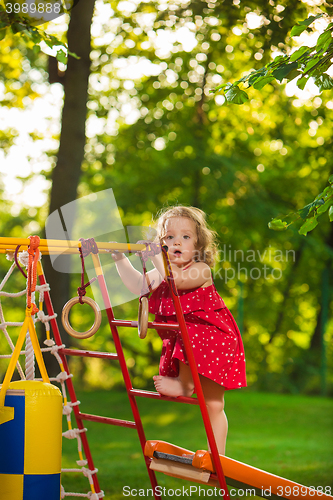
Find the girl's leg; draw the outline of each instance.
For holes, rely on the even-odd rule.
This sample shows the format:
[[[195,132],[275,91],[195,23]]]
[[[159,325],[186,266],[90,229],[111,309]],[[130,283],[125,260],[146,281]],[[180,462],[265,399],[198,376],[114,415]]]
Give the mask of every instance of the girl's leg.
[[[220,454],[225,454],[225,447],[228,428],[228,424],[226,416],[224,412],[224,395],[225,389],[217,383],[206,377],[199,375],[207,408],[214,434],[218,450]],[[156,390],[164,395],[173,397],[186,396],[190,397],[193,393],[194,389],[194,384],[189,366],[179,361],[179,375],[177,378],[161,376],[155,376],[153,377]]]
[[[225,450],[228,427],[228,423],[226,415],[224,411],[224,396],[225,388],[210,379],[199,374],[204,395],[205,401],[209,415],[219,454],[225,455]],[[209,448],[209,442],[208,444],[208,450]]]

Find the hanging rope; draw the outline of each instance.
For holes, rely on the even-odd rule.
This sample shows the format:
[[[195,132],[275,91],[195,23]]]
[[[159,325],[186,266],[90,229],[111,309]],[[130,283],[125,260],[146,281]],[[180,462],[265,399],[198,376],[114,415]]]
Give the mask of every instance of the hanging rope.
[[[84,257],[88,256],[91,253],[97,254],[99,252],[98,247],[94,239],[94,238],[85,239],[80,237],[79,241],[81,242],[80,252]]]
[[[141,259],[143,270],[143,280],[141,292],[141,296],[148,296],[151,291],[152,287],[154,283],[154,279],[151,284],[147,273],[146,264],[149,258],[158,254],[161,252],[161,245],[157,243],[144,241],[139,241],[136,243],[141,243],[146,245],[146,249],[140,252],[139,253]]]
[[[27,276],[26,274],[21,267],[19,263],[18,254],[19,249],[21,246],[22,245],[18,245],[16,248],[14,255],[14,257],[15,263],[17,267],[24,277],[27,278]]]
[[[32,306],[31,314],[32,316],[37,313],[39,309],[37,307],[32,301],[32,293],[36,291],[37,277],[37,263],[40,255],[39,246],[40,240],[39,236],[29,236],[30,244],[28,249],[29,259],[27,273],[27,307],[29,308]]]
[[[80,238],[79,240],[81,243],[81,247],[79,247],[80,256],[81,260],[81,286],[77,290],[78,295],[80,304],[84,303],[82,298],[86,295],[86,288],[97,279],[96,277],[92,278],[88,283],[84,284],[84,257],[88,256],[91,253],[98,254],[98,248],[94,238],[86,239]]]
[[[35,293],[37,282],[37,263],[40,255],[39,246],[40,238],[37,236],[29,236],[30,244],[27,253],[28,257],[27,268],[27,309],[32,318],[39,310],[34,302]],[[25,372],[27,380],[33,380],[35,377],[35,355],[29,331],[28,329],[26,333],[25,356]],[[15,260],[21,272],[22,272],[17,259],[17,252],[15,252]]]
[[[11,322],[6,322],[5,320],[1,302],[0,299],[0,329],[3,330],[6,339],[11,349],[12,353],[14,352],[15,346],[11,339],[7,330],[7,326],[11,326],[13,323]],[[6,292],[2,292],[2,290],[12,273],[15,268],[15,263],[13,263],[8,271],[5,276],[0,285],[0,296],[6,296],[10,295],[11,296],[24,295],[26,291],[20,292],[17,294],[7,294]],[[18,360],[16,365],[20,375],[21,379],[24,380],[25,376],[24,372]],[[14,327],[15,326],[22,326],[22,322],[14,323]]]

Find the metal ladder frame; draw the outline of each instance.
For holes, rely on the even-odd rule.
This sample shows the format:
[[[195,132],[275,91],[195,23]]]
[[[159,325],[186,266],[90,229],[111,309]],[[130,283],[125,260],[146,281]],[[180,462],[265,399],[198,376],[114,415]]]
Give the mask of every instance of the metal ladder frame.
[[[58,352],[62,360],[65,371],[69,376],[70,372],[67,361],[67,356],[79,356],[118,360],[120,365],[134,420],[128,421],[109,417],[105,417],[83,413],[80,410],[73,383],[71,378],[66,379],[66,383],[73,407],[74,415],[79,429],[84,430],[83,421],[91,421],[136,429],[139,439],[148,474],[154,494],[155,500],[162,499],[157,489],[158,484],[155,473],[150,467],[151,458],[144,456],[144,450],[146,439],[136,399],[138,397],[143,397],[199,405],[218,481],[224,500],[230,500],[229,494],[209,416],[202,389],[180,301],[174,280],[166,247],[162,248],[163,258],[168,282],[175,310],[178,323],[169,324],[155,322],[149,322],[147,327],[155,329],[172,329],[180,331],[195,386],[196,398],[184,397],[175,398],[161,395],[156,392],[134,389],[129,374],[118,331],[118,327],[137,327],[137,321],[116,320],[114,316],[111,303],[98,253],[91,254],[99,285],[102,295],[107,316],[116,351],[116,353],[110,353],[62,348],[62,340],[56,319],[51,319],[50,322],[56,344],[60,348]],[[90,471],[95,469],[86,433],[82,431],[81,436],[82,444]],[[54,314],[50,293],[44,291],[44,299],[48,315],[53,316]],[[93,474],[93,482],[96,493],[101,493],[97,475]],[[38,277],[41,285],[46,283],[45,276],[41,265]]]

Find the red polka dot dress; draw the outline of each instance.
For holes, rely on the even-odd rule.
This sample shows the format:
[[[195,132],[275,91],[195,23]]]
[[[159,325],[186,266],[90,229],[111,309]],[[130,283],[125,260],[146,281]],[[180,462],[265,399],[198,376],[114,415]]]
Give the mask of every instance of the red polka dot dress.
[[[216,290],[214,285],[192,290],[179,290],[178,292],[198,371],[202,375],[218,383],[227,389],[240,388],[246,386],[245,358],[243,344],[239,330],[233,317]],[[186,354],[180,332],[172,330],[157,330],[163,342],[159,371],[161,376],[177,377],[179,373],[179,360],[187,364]],[[177,322],[174,306],[168,285],[164,280],[159,287],[153,292],[149,300],[149,311],[154,314],[157,322]]]

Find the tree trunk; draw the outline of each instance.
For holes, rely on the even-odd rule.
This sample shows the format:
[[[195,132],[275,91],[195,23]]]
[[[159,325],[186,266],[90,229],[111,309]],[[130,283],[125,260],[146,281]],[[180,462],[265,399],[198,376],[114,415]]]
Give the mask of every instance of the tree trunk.
[[[69,50],[77,55],[79,59],[69,56],[68,63],[64,79],[64,103],[62,113],[62,122],[60,140],[57,162],[52,175],[52,183],[49,212],[50,214],[62,206],[76,199],[77,195],[77,189],[81,173],[81,165],[84,157],[85,135],[85,126],[87,110],[88,83],[90,72],[90,62],[91,36],[90,32],[95,0],[86,0],[77,5],[72,11],[68,31],[68,42]],[[60,319],[62,308],[69,298],[70,284],[70,275],[53,270],[49,257],[45,257],[43,261],[46,279],[51,289],[51,297],[55,311]],[[47,360],[49,373],[53,375],[59,372],[58,364],[52,355],[51,361]],[[70,345],[68,335],[63,329],[60,321],[58,321],[63,341],[66,345]]]
[[[310,350],[319,353],[321,348],[322,342],[322,303],[325,298],[321,297],[321,302],[318,309],[316,326],[313,335],[311,339]],[[330,248],[331,252],[333,248],[333,225],[328,235],[326,241],[326,245]],[[329,272],[330,266],[330,261],[327,264],[327,272]]]
[[[296,250],[294,264],[290,270],[286,283],[283,294],[283,300],[279,305],[278,314],[275,325],[275,329],[270,336],[269,343],[271,343],[276,335],[280,333],[284,318],[285,317],[286,305],[287,302],[290,297],[290,291],[296,275],[296,270],[301,258],[303,249],[303,245],[301,242],[300,248]]]

